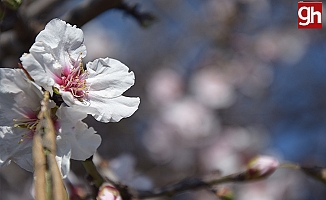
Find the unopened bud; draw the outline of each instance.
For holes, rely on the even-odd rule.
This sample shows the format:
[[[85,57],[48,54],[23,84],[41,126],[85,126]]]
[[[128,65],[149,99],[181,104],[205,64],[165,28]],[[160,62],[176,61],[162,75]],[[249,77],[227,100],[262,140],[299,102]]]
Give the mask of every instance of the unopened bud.
[[[250,161],[247,167],[247,169],[245,173],[245,180],[255,180],[264,178],[272,174],[279,166],[279,162],[275,158],[267,156],[258,156]]]
[[[122,199],[119,192],[116,188],[111,185],[107,183],[104,183],[100,188],[98,193],[97,200],[122,200]]]
[[[222,200],[232,200],[234,199],[234,195],[232,190],[226,187],[222,188],[220,188],[217,192],[216,194],[218,198],[219,197]]]

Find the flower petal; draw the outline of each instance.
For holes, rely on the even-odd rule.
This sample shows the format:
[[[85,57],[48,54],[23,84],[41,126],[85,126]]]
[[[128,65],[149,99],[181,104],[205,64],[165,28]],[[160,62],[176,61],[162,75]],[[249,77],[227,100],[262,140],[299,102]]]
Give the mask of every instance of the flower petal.
[[[61,128],[59,131],[59,133],[63,140],[69,142],[71,150],[71,158],[77,160],[85,160],[94,154],[99,146],[101,142],[101,137],[95,133],[97,132],[92,128],[88,128],[88,126],[80,120],[85,118],[86,116],[85,112],[80,112],[82,111],[69,107],[62,106],[58,109],[57,114]]]
[[[86,57],[86,48],[83,43],[84,39],[82,30],[75,27],[77,26],[72,26],[64,21],[59,19],[52,19],[46,26],[44,30],[40,32],[36,38],[36,40],[41,42],[52,49],[53,49],[54,54],[58,60],[65,60],[65,53],[69,53],[70,57],[76,60],[80,57]]]
[[[83,34],[82,30],[70,25],[63,21],[58,19],[53,19],[46,25],[45,29],[40,32],[36,38],[36,42],[34,43],[30,49],[30,54],[25,54],[20,58],[23,65],[33,78],[35,82],[47,90],[52,94],[52,87],[55,83],[54,78],[56,77],[60,77],[62,68],[69,66],[75,61],[86,56],[86,48],[83,42]]]
[[[71,147],[71,158],[77,160],[85,160],[90,157],[95,153],[101,142],[101,138],[98,134],[93,134],[97,132],[91,127],[92,128],[87,128],[87,126],[85,123],[79,122],[76,126],[75,134],[71,134],[63,135],[61,136],[70,143]]]
[[[36,83],[52,94],[53,90],[52,91],[52,87],[55,83],[54,79],[52,78],[54,74],[50,71],[53,70],[52,64],[47,63],[47,65],[43,60],[41,54],[23,54],[21,58],[20,59],[24,67],[29,73]],[[50,68],[45,67],[50,65]],[[54,60],[53,58],[53,62],[55,62]],[[48,73],[50,74],[52,75],[48,75]]]
[[[56,112],[56,116],[59,118],[60,122],[67,123],[72,124],[70,125],[72,126],[68,128],[68,130],[72,129],[70,128],[75,126],[73,125],[75,124],[83,119],[87,117],[87,114],[84,112],[80,110],[72,108],[73,107],[67,107],[63,105],[61,105]]]
[[[57,145],[56,154],[56,160],[63,178],[66,178],[68,174],[70,167],[71,148],[71,147],[70,143],[60,136],[57,136],[56,141],[56,147]]]
[[[87,82],[90,86],[89,91],[92,91],[93,94],[97,94],[102,96],[105,98],[110,98],[119,96],[133,85],[135,80],[134,74],[133,72],[129,72],[129,68],[118,60],[107,58],[102,58],[94,60],[93,62],[88,62],[86,66],[89,74],[88,77]]]
[[[32,172],[34,171],[34,167],[32,166],[34,166],[32,156],[32,152],[30,151],[28,154],[25,150],[24,152],[24,154],[18,154],[14,157],[13,157],[12,161],[13,161],[17,164],[22,168],[28,171]],[[31,146],[26,150],[31,150],[32,148]]]
[[[26,170],[31,171],[33,171],[32,154],[32,140],[26,140],[23,142],[19,143],[22,133],[21,134],[22,129],[18,129],[6,126],[0,126],[0,167],[4,166],[9,164],[11,160],[15,162],[20,166]]]
[[[13,119],[16,119],[20,117],[22,113],[31,112],[37,112],[40,108],[40,102],[43,96],[43,94],[40,87],[29,81],[21,69],[8,69],[2,68],[0,71],[0,124],[1,125],[9,126],[13,124]]]
[[[109,99],[102,96],[94,95],[90,93],[91,107],[96,109],[97,110],[92,113],[91,113],[94,118],[99,121],[104,122],[117,122],[121,120],[123,118],[129,117],[130,116],[137,110],[140,103],[140,98],[120,96],[118,97]]]

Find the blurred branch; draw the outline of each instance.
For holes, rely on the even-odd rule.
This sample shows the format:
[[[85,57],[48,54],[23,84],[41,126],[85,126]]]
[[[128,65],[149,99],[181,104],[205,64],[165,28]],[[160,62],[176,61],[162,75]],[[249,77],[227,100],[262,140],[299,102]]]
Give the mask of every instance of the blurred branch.
[[[324,184],[326,184],[326,168],[320,167],[314,166],[316,167],[301,167],[300,169],[307,175],[315,179],[320,181]]]
[[[35,0],[37,1],[33,1],[26,9],[26,11],[25,15],[27,18],[28,19],[34,19],[39,18],[46,13],[47,13],[52,10],[53,10],[53,8],[60,5],[66,1],[62,0]]]
[[[216,185],[229,182],[237,182],[250,181],[250,179],[247,179],[247,172],[241,172],[239,173],[233,174],[226,176],[220,177],[218,178],[209,176],[202,178],[187,178],[175,184],[171,185],[151,191],[137,191],[137,198],[141,199],[145,199],[150,198],[162,196],[167,196],[169,197],[175,194],[183,192],[189,190],[208,189],[213,186]]]
[[[245,171],[240,172],[221,177],[217,173],[216,175],[212,174],[201,178],[187,178],[175,184],[160,188],[149,191],[136,191],[129,188],[125,185],[114,183],[113,181],[109,181],[114,187],[118,189],[123,200],[135,199],[144,199],[157,197],[164,196],[170,197],[175,194],[183,192],[188,190],[207,189],[214,192],[218,196],[224,196],[226,198],[233,197],[232,192],[228,189],[219,193],[214,189],[212,189],[214,186],[226,183],[247,182],[262,180],[267,178],[274,173],[276,169],[283,168],[294,170],[300,170],[307,175],[320,181],[326,185],[326,168],[318,167],[305,167],[295,164],[288,163],[280,164],[272,158],[257,157],[253,159],[249,162]]]
[[[153,24],[153,23],[156,19],[155,16],[150,13],[144,12],[140,12],[139,9],[139,4],[136,4],[132,6],[130,6],[124,3],[122,3],[120,7],[117,7],[120,9],[124,11],[129,15],[133,16],[142,27],[148,27]]]
[[[282,168],[286,168],[291,169],[300,170],[307,175],[315,179],[320,181],[321,182],[326,185],[326,168],[324,167],[315,166],[313,167],[309,167],[297,165],[297,164],[288,163],[280,166]]]
[[[0,67],[13,67],[18,62],[18,58],[25,52],[28,50],[33,43],[37,34],[42,30],[52,14],[53,7],[60,6],[67,1],[59,0],[38,0],[34,1],[24,1],[18,11],[9,11],[5,13],[6,15],[2,21],[0,21]],[[80,27],[104,12],[114,8],[122,10],[133,17],[144,27],[150,26],[155,19],[153,15],[143,12],[139,12],[138,6],[128,6],[121,0],[84,0],[73,8],[61,16],[58,17],[73,25]],[[13,63],[10,59],[15,61]]]
[[[86,0],[84,1],[62,16],[60,18],[74,25],[77,25],[77,27],[81,27],[89,21],[106,11],[113,8],[116,8],[122,5],[122,0],[109,0],[111,1],[105,0]]]

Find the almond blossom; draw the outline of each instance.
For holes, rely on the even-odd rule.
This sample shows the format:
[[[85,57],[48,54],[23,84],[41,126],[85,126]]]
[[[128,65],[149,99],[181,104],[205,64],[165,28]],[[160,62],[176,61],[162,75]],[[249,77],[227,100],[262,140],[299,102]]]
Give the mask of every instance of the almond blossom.
[[[33,78],[36,83],[51,93],[55,92],[61,95],[63,100],[68,106],[77,108],[88,114],[93,115],[96,120],[103,122],[116,122],[123,118],[131,116],[138,108],[140,102],[140,98],[122,96],[122,94],[134,84],[134,73],[129,71],[128,67],[119,61],[111,58],[100,58],[88,63],[83,67],[82,60],[86,55],[86,48],[83,42],[84,39],[82,30],[63,21],[58,19],[52,19],[38,35],[35,42],[30,49],[30,53],[22,55],[21,60],[23,65]]]
[[[0,167],[8,164],[12,161],[16,163],[23,168],[29,171],[33,171],[32,149],[33,137],[35,133],[37,124],[40,122],[37,116],[41,108],[41,102],[43,95],[41,88],[27,78],[21,69],[0,69],[0,159]],[[101,142],[100,136],[95,134],[94,128],[89,128],[81,120],[85,118],[86,114],[69,107],[60,106],[51,117],[54,123],[56,130],[56,139],[57,151],[56,158],[63,177],[65,177],[69,171],[70,158],[78,160],[85,160],[94,154]],[[52,101],[48,103],[50,108],[55,108],[56,104]]]

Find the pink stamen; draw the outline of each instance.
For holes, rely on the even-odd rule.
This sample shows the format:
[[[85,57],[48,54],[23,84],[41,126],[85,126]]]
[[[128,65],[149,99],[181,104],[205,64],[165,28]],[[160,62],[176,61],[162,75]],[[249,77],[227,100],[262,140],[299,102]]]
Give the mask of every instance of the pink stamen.
[[[86,96],[88,92],[88,88],[86,84],[87,74],[82,68],[82,67],[78,65],[68,70],[65,68],[63,69],[62,74],[60,80],[54,80],[60,85],[60,89],[64,91],[69,91],[76,98],[80,100],[81,100]]]

